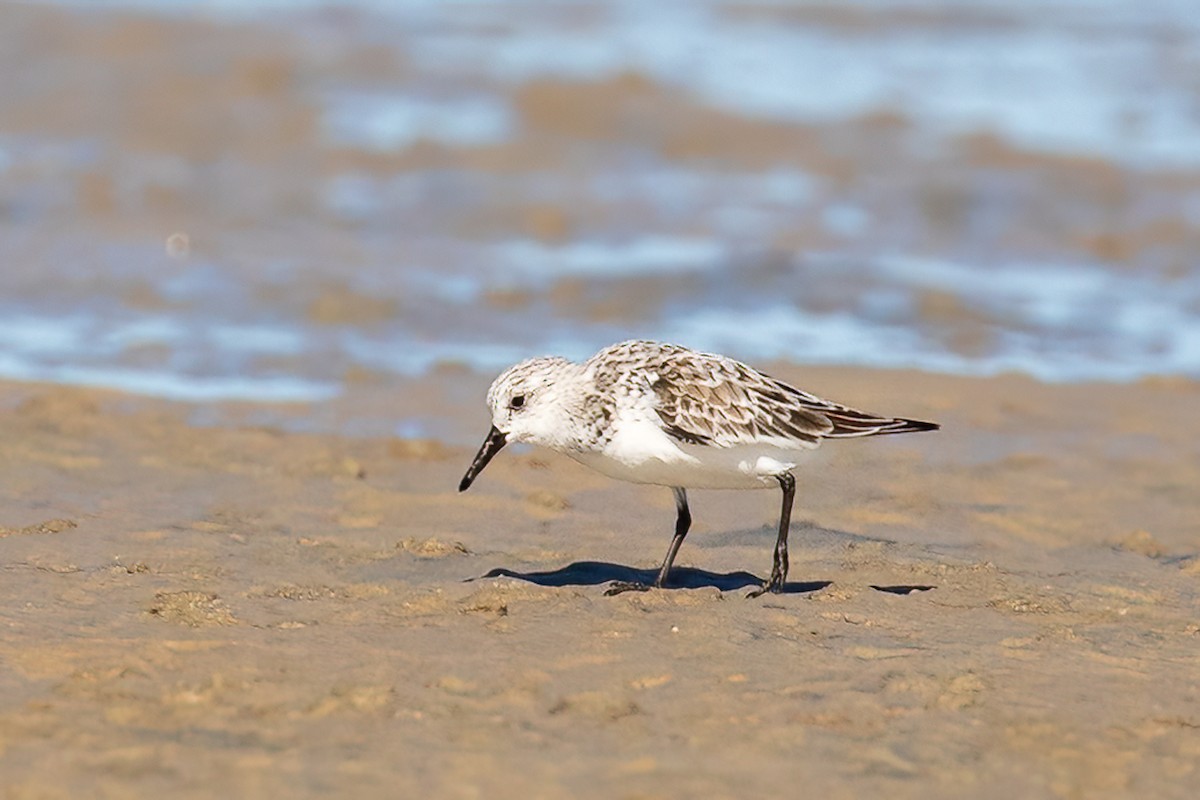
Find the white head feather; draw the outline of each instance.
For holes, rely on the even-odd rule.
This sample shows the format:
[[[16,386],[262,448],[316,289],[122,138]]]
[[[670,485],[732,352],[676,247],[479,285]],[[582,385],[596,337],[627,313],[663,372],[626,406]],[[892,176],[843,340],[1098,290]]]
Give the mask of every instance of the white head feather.
[[[563,424],[564,420],[570,420],[576,410],[572,407],[581,400],[580,393],[572,390],[575,384],[584,378],[582,366],[560,357],[539,357],[524,361],[508,369],[495,380],[488,391],[487,399],[492,415],[492,424],[507,437],[507,441],[529,443],[552,447],[565,444],[571,433]]]

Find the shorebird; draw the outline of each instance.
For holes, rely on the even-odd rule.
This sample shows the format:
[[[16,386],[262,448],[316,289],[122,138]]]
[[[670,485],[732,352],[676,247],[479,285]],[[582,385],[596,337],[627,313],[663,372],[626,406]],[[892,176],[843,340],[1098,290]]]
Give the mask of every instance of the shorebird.
[[[492,418],[491,430],[458,486],[464,492],[508,441],[546,446],[615,479],[672,488],[677,512],[674,534],[654,583],[615,582],[605,594],[665,587],[675,558],[692,522],[686,489],[740,489],[781,487],[783,499],[770,577],[747,597],[783,591],[789,567],[787,543],[796,482],[792,472],[805,452],[819,446],[823,440],[937,430],[940,425],[919,420],[878,416],[819,398],[728,357],[658,342],[635,340],[609,346],[580,364],[558,357],[538,357],[516,364],[497,377],[486,395]]]

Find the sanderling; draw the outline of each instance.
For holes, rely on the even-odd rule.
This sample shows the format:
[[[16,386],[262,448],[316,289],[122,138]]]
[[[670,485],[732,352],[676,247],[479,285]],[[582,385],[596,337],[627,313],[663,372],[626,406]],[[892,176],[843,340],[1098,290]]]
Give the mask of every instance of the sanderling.
[[[688,488],[735,489],[781,487],[783,496],[772,570],[764,585],[747,596],[782,591],[788,572],[787,540],[795,489],[793,470],[804,451],[818,447],[822,440],[935,430],[938,423],[873,415],[825,400],[770,377],[736,360],[674,345],[648,341],[627,341],[605,348],[581,364],[558,357],[535,357],[509,368],[493,382],[486,397],[492,413],[492,429],[459,484],[464,492],[507,441],[541,445],[562,453],[615,479],[672,487],[677,509],[675,532],[653,586],[662,589],[691,522],[686,492]],[[648,584],[617,582],[605,594],[652,588]]]

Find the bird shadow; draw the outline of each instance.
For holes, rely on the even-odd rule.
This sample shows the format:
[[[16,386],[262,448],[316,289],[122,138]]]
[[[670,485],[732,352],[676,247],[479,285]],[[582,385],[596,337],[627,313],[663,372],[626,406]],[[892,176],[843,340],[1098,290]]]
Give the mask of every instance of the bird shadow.
[[[938,587],[934,585],[879,585],[871,584],[870,588],[880,592],[899,595],[908,595],[917,592],[923,592],[932,590]]]
[[[657,576],[658,569],[639,569],[609,562],[581,561],[554,570],[521,572],[501,567],[490,570],[479,578],[510,577],[547,587],[592,586],[612,582],[623,582],[651,584]],[[666,589],[689,589],[714,587],[724,592],[763,585],[764,580],[752,574],[744,571],[720,573],[689,567],[677,566],[672,568]],[[793,594],[811,593],[826,588],[832,581],[785,582],[782,592]]]

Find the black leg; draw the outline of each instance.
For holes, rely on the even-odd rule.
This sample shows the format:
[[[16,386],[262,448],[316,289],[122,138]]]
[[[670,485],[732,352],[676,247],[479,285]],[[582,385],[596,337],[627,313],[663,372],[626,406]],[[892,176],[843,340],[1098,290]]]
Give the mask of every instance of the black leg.
[[[664,588],[668,574],[678,551],[689,530],[691,522],[691,517],[685,489],[675,486],[673,490],[676,502],[677,512],[677,517],[674,535],[657,577],[652,585],[636,582],[614,582],[604,594],[611,596],[627,591],[645,591],[651,588]]]
[[[753,598],[768,592],[777,593],[782,592],[787,577],[789,566],[787,542],[795,490],[795,478],[790,472],[775,476],[783,491],[783,497],[778,535],[774,552],[773,567],[769,578],[764,586],[749,593],[746,597]]]
[[[677,516],[675,532],[673,538],[654,585],[658,588],[663,588],[672,565],[678,551],[689,530],[691,522],[691,517],[685,489],[678,487],[673,488],[677,510]]]

